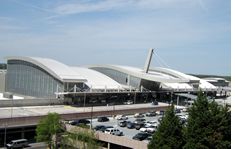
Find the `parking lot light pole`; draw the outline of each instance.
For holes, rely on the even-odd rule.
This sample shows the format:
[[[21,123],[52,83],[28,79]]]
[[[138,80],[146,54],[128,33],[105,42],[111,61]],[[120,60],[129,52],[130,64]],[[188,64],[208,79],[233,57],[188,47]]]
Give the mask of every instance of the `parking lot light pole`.
[[[4,140],[4,146],[6,146],[6,141],[7,137],[6,139],[7,127],[6,129],[7,125],[5,122],[5,127]]]
[[[92,129],[92,123],[93,111],[93,105],[92,103],[91,110],[91,120],[90,129]]]

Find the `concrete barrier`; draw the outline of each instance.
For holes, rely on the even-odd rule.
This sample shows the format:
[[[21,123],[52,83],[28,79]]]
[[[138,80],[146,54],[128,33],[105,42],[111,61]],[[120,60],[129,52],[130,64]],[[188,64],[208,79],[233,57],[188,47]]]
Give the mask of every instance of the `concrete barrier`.
[[[167,106],[157,106],[155,107],[150,107],[136,108],[120,109],[113,110],[107,109],[109,110],[103,109],[99,110],[91,112],[92,111],[86,112],[67,113],[62,114],[60,113],[59,113],[62,119],[67,120],[77,119],[86,118],[91,118],[91,115],[94,119],[94,117],[103,116],[109,116],[121,114],[133,114],[139,112],[147,112],[153,110],[157,111],[164,110],[169,107]],[[31,115],[33,116],[14,117],[10,118],[1,118],[0,121],[0,128],[11,127],[24,126],[33,125],[37,125],[38,121],[47,115],[39,115],[35,116]]]
[[[37,106],[54,105],[59,105],[63,104],[63,101],[58,99],[44,99],[36,98],[34,99],[8,99],[0,100],[0,107],[13,107],[30,106]]]
[[[98,132],[95,132],[95,136],[97,140],[103,141],[109,143],[115,144],[126,147],[136,149],[147,149],[147,142],[134,140],[125,136],[117,136],[100,132],[96,131]],[[84,131],[88,132],[92,132],[91,130],[78,127],[69,125],[66,125],[66,128],[68,132],[74,133]],[[107,148],[109,149],[109,147]]]

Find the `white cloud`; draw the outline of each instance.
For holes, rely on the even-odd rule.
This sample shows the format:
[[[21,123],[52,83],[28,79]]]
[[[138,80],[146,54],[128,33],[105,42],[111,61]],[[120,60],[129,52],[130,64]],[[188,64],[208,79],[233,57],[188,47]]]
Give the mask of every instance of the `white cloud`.
[[[191,5],[191,4],[195,2],[192,1],[184,0],[102,0],[104,1],[94,2],[79,2],[73,3],[61,4],[55,7],[54,10],[56,14],[63,15],[76,14],[83,13],[96,12],[100,12],[118,9],[122,8],[131,9],[155,9],[162,8],[183,7]]]
[[[127,5],[130,2],[121,0],[111,1],[106,0],[104,1],[93,3],[74,3],[64,4],[59,6],[54,9],[56,13],[64,15],[71,14],[83,13],[90,12],[105,11],[113,9]]]

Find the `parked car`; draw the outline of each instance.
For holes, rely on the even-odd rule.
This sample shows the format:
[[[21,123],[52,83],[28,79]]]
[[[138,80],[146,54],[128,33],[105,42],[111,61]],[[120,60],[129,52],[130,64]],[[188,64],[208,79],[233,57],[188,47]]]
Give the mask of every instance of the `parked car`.
[[[133,122],[136,123],[147,121],[143,118],[138,118]]]
[[[68,123],[71,125],[78,125],[82,124],[87,125],[85,124],[90,124],[90,121],[86,119],[79,119],[77,120],[73,120]]]
[[[148,121],[144,124],[148,127],[151,126],[157,127],[158,124],[157,121]]]
[[[150,104],[154,105],[158,105],[158,101],[154,101]]]
[[[184,124],[187,122],[188,116],[189,115],[178,114],[177,115],[179,118],[181,123]]]
[[[16,140],[12,140],[10,143],[6,144],[6,147],[10,149],[17,148],[23,148],[27,146],[28,146],[28,140],[26,139],[20,139]]]
[[[154,133],[156,131],[156,127],[152,126],[147,126],[145,125],[144,127],[140,128],[140,131],[143,132]]]
[[[143,118],[144,116],[144,114],[140,113],[136,113],[134,116],[134,118]]]
[[[106,127],[103,125],[98,125],[93,128],[95,131],[101,131],[103,127],[104,128]]]
[[[135,123],[135,129],[138,130],[142,127],[144,127],[145,123],[143,122],[137,122],[139,123]]]
[[[107,128],[105,131],[105,133],[114,135],[118,136],[122,136],[123,134],[123,132],[116,128]]]
[[[135,128],[135,123],[129,121],[129,123],[128,121],[126,126],[128,129],[132,129]]]
[[[159,115],[164,115],[165,111],[161,110],[162,111],[156,111],[156,114]]]
[[[109,121],[109,118],[107,117],[98,117],[97,121],[100,122],[105,122]]]
[[[141,141],[149,137],[150,135],[149,134],[144,132],[139,132],[141,133],[137,133],[135,136],[134,135],[132,139]]]
[[[127,120],[129,118],[125,115],[117,115],[115,118],[118,120]]]
[[[126,100],[128,101],[123,103],[129,105],[134,103],[133,102],[133,101],[130,100]]]
[[[107,126],[100,128],[100,130],[98,131],[105,132],[106,129],[111,128],[115,128],[112,126]]]
[[[126,127],[127,123],[127,121],[119,121],[118,124],[120,127]]]
[[[162,116],[158,118],[158,122],[160,123],[162,121],[163,117]]]
[[[181,113],[181,110],[177,108],[176,110],[175,108],[175,113]]]
[[[152,117],[158,115],[154,112],[152,111],[147,113],[146,114],[147,117]]]

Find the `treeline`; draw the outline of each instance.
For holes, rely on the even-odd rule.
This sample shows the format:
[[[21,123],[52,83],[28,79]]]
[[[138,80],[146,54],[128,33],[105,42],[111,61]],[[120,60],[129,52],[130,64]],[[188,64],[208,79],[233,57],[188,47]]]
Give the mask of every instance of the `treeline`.
[[[149,149],[210,149],[231,149],[231,112],[229,106],[222,106],[218,105],[215,101],[211,102],[208,102],[208,99],[200,92],[197,99],[194,104],[189,110],[189,114],[188,119],[186,124],[181,123],[180,119],[175,114],[173,105],[168,109],[159,126],[148,146]]]

